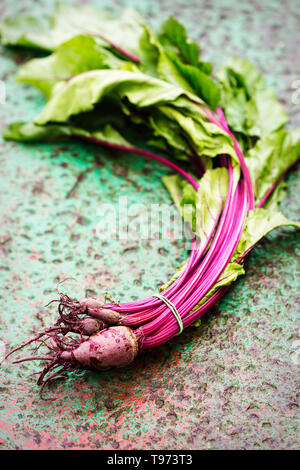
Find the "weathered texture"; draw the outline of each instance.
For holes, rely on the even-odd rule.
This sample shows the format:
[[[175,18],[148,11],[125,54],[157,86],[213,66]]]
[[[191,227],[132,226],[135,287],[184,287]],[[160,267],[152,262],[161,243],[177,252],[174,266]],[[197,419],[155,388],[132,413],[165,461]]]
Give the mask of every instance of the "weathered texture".
[[[141,355],[131,367],[101,373],[83,372],[70,375],[66,383],[54,383],[49,392],[58,399],[50,404],[39,399],[34,373],[41,365],[25,363],[22,367],[6,363],[1,367],[0,446],[6,449],[80,449],[183,449],[291,449],[299,447],[297,432],[299,401],[299,385],[300,341],[297,330],[297,293],[298,285],[299,233],[292,229],[282,229],[273,233],[253,250],[246,264],[247,274],[237,282],[220,304],[207,314],[199,328],[191,328],[165,346]],[[107,290],[116,299],[127,300],[149,296],[188,254],[183,242],[156,239],[149,241],[118,242],[110,237],[99,239],[95,230],[101,220],[100,205],[107,202],[118,206],[118,197],[127,197],[129,205],[137,201],[149,207],[151,203],[171,203],[159,178],[168,171],[158,163],[135,156],[110,153],[103,149],[77,143],[22,145],[0,141],[1,211],[0,239],[1,331],[0,352],[18,344],[40,329],[50,324],[55,315],[54,308],[43,307],[55,294],[58,282],[71,276],[77,280],[72,287],[78,297],[104,295]],[[274,86],[290,114],[293,125],[300,124],[299,106],[292,103],[300,50],[296,35],[299,28],[299,1],[268,1],[202,0],[183,2],[176,0],[142,0],[106,1],[93,2],[108,6],[117,12],[126,5],[138,8],[154,26],[170,14],[177,16],[187,27],[191,37],[203,44],[203,57],[217,64],[236,53],[252,60],[264,73],[270,85]],[[2,49],[0,76],[7,86],[6,104],[0,104],[0,127],[13,120],[30,119],[41,108],[43,101],[40,94],[32,88],[15,83],[14,76],[19,64],[31,57],[27,51]],[[54,1],[19,1],[1,0],[0,14],[30,13],[36,15],[51,11]],[[282,205],[283,213],[292,218],[299,218],[299,167],[288,175],[288,197]],[[145,226],[146,210],[141,221]]]

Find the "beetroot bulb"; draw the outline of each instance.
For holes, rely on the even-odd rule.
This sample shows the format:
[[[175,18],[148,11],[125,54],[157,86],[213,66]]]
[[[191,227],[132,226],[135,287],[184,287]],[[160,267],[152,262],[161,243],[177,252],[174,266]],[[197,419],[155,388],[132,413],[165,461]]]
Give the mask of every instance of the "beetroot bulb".
[[[138,342],[133,330],[128,327],[122,326],[114,326],[103,330],[93,335],[84,341],[77,347],[70,351],[63,351],[60,356],[61,361],[68,361],[75,364],[84,367],[101,371],[109,369],[112,367],[120,367],[128,365],[134,360],[138,352]]]
[[[48,348],[48,354],[27,356],[17,359],[13,363],[19,363],[32,360],[46,361],[47,364],[41,372],[37,384],[41,386],[40,394],[47,383],[62,377],[63,372],[81,368],[102,371],[115,367],[127,366],[132,363],[138,353],[138,339],[131,328],[120,324],[121,317],[119,313],[107,308],[103,308],[103,300],[87,298],[80,301],[74,300],[64,294],[60,294],[60,299],[51,302],[58,302],[58,310],[59,316],[56,322],[52,327],[48,328],[8,353],[3,360],[7,359],[11,354],[32,343],[42,344]]]
[[[26,346],[33,343],[46,346],[49,353],[18,358],[14,363],[35,360],[45,361],[46,365],[41,372],[37,382],[42,392],[46,384],[65,376],[66,372],[81,368],[101,371],[116,367],[122,367],[131,364],[140,351],[160,346],[174,337],[203,316],[227,291],[230,285],[224,285],[216,289],[211,295],[207,295],[216,284],[235,252],[244,228],[248,212],[254,209],[253,188],[249,172],[239,143],[229,129],[221,109],[216,114],[206,111],[207,117],[232,139],[241,170],[239,180],[235,182],[232,161],[226,154],[219,157],[218,164],[228,172],[228,187],[225,199],[220,198],[218,215],[202,247],[195,235],[192,241],[192,248],[188,262],[178,277],[163,290],[163,295],[154,294],[148,298],[126,303],[117,304],[112,301],[108,305],[102,298],[75,300],[64,294],[60,294],[59,299],[49,302],[58,304],[58,317],[54,325],[46,329],[33,338],[9,352],[4,359]],[[198,182],[179,168],[179,172],[197,190]],[[251,247],[245,252],[235,262],[242,264]],[[119,150],[127,150],[123,145]],[[147,154],[151,159],[154,154]],[[133,153],[135,148],[129,148]],[[172,169],[177,168],[173,163]]]

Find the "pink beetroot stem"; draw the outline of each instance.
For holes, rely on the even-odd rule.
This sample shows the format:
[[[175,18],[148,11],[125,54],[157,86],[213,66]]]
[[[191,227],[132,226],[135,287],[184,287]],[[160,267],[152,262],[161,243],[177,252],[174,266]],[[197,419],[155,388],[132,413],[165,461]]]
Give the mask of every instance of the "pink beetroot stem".
[[[128,152],[141,155],[152,159],[160,162],[173,169],[183,176],[194,188],[196,190],[198,189],[199,185],[197,181],[190,175],[185,171],[172,162],[167,159],[166,158],[148,151],[135,146],[129,146],[114,144],[108,141],[104,141],[93,137],[86,137],[80,136],[81,139],[90,141],[90,142],[111,148]]]
[[[248,211],[254,209],[254,191],[249,171],[247,167],[243,153],[237,140],[229,128],[222,110],[218,107],[216,115],[200,106],[207,118],[230,136],[241,167],[241,175],[240,180],[233,193],[233,171],[231,159],[223,157],[220,161],[222,166],[227,166],[229,175],[227,195],[224,204],[220,199],[220,209],[213,228],[202,247],[195,238],[192,243],[192,251],[186,267],[178,278],[162,293],[176,308],[182,320],[184,328],[195,322],[200,317],[227,292],[229,286],[220,287],[216,293],[198,308],[194,308],[209,291],[220,277],[231,258],[236,248],[243,230]],[[179,332],[179,324],[171,311],[161,299],[154,297],[151,297],[137,301],[118,305],[108,303],[106,307],[112,307],[124,316],[123,324],[134,328],[139,341],[140,348],[146,349],[158,346],[169,340]],[[163,157],[143,149],[133,146],[119,145],[93,138],[86,138],[91,142],[116,149],[138,154],[159,161],[180,173],[197,191],[199,184],[190,175],[175,164]],[[258,205],[260,208],[283,176],[282,174]],[[241,262],[250,250],[235,262]]]
[[[182,319],[184,327],[194,322],[219,298],[227,289],[221,289],[210,299],[192,313],[190,312],[212,287],[219,277],[232,257],[243,230],[248,211],[254,207],[254,200],[252,182],[244,158],[243,154],[237,141],[229,129],[222,110],[218,109],[218,117],[213,116],[210,112],[204,110],[208,118],[229,135],[233,140],[234,147],[240,163],[242,172],[240,181],[233,196],[233,173],[231,161],[228,159],[229,185],[224,207],[219,221],[216,221],[216,232],[210,247],[204,257],[204,250],[197,250],[197,245],[194,241],[191,256],[186,268],[176,281],[167,289],[163,293],[166,298],[170,300],[177,309]],[[145,349],[161,345],[175,335],[179,329],[178,323],[171,311],[161,299],[151,297],[137,302],[126,303],[113,307],[121,313],[127,315],[123,324],[140,327],[136,331],[141,338],[140,346]],[[210,234],[209,242],[214,234]],[[164,162],[161,156],[158,160]]]

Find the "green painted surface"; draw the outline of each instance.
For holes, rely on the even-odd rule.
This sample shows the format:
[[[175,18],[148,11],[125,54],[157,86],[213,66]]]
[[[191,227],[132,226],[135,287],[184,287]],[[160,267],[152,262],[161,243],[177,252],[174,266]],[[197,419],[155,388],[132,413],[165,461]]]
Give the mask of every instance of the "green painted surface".
[[[298,432],[300,340],[297,331],[299,232],[289,228],[275,231],[254,249],[246,264],[247,274],[238,281],[218,306],[205,316],[201,328],[192,328],[163,347],[140,356],[132,367],[100,374],[85,372],[70,376],[67,382],[53,384],[50,393],[58,399],[51,403],[40,401],[34,373],[39,365],[29,364],[19,367],[6,363],[1,367],[0,446],[6,449],[63,449],[67,448],[138,449],[206,449],[210,448],[289,449],[300,447]],[[100,205],[109,202],[118,207],[118,197],[127,197],[129,205],[138,202],[150,207],[151,203],[172,204],[159,178],[169,172],[159,164],[136,156],[110,153],[102,149],[77,143],[24,145],[0,141],[0,287],[1,314],[0,349],[15,346],[46,325],[55,317],[55,309],[43,307],[55,294],[58,282],[69,277],[77,280],[64,283],[75,294],[109,292],[115,299],[128,300],[147,296],[165,280],[188,254],[182,241],[159,240],[122,242],[112,239],[100,240],[95,231],[101,222]],[[172,13],[185,24],[191,37],[203,45],[203,57],[217,65],[227,57],[238,54],[251,60],[263,71],[269,84],[275,88],[290,114],[293,125],[300,124],[299,106],[292,103],[294,81],[298,79],[299,49],[296,44],[300,7],[299,1],[268,1],[202,0],[183,2],[178,0],[142,1],[105,1],[94,4],[108,6],[117,12],[124,6],[136,7],[153,26]],[[2,49],[0,53],[0,79],[6,83],[6,103],[0,105],[0,127],[14,120],[31,119],[44,104],[41,95],[32,88],[15,83],[14,76],[19,64],[31,57],[27,51]],[[1,0],[0,14],[29,13],[39,15],[52,11],[54,2],[29,0],[16,3]],[[288,174],[288,195],[281,207],[289,218],[299,218],[299,167]],[[78,176],[86,170],[85,178],[72,192]]]

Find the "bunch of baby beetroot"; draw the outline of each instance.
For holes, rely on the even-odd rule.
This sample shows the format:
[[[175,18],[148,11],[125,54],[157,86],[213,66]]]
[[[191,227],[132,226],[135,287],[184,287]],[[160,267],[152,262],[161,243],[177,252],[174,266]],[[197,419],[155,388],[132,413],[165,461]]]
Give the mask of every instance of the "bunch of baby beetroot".
[[[283,175],[298,161],[300,151],[300,129],[286,130],[287,115],[278,103],[273,91],[267,88],[261,74],[246,60],[235,58],[228,61],[214,74],[210,63],[201,60],[199,46],[188,38],[184,28],[174,17],[165,21],[155,35],[137,12],[125,10],[118,19],[108,13],[92,7],[59,5],[49,21],[24,17],[4,20],[0,27],[3,44],[41,49],[49,53],[45,57],[31,60],[20,69],[17,79],[40,88],[48,103],[32,123],[16,122],[9,125],[4,132],[5,139],[26,142],[76,139],[155,159],[175,170],[177,174],[164,177],[163,182],[192,233],[192,247],[189,259],[180,266],[172,278],[157,293],[146,299],[120,304],[89,298],[79,301],[61,293],[58,300],[58,318],[55,324],[8,353],[6,357],[29,344],[47,347],[47,352],[17,359],[15,363],[31,360],[43,360],[46,364],[38,379],[42,391],[46,384],[77,368],[101,370],[129,365],[140,351],[162,345],[194,323],[220,299],[239,275],[244,274],[244,258],[263,236],[280,225],[300,225],[287,219],[277,210],[284,191]],[[144,136],[144,144],[140,148],[135,142]],[[176,159],[184,163],[186,170],[175,164]]]

